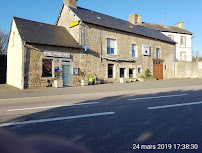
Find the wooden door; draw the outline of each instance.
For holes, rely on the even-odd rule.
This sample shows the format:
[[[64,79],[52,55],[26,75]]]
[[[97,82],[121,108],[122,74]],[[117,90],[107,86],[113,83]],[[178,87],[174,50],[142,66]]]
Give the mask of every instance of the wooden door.
[[[158,80],[163,79],[163,60],[159,59],[153,59],[153,76],[157,77]]]

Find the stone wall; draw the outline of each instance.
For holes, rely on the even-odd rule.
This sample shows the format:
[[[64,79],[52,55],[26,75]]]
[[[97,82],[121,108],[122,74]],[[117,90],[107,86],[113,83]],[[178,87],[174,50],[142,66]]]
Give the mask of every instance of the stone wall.
[[[25,56],[25,60],[24,79],[24,83],[25,88],[34,88],[51,86],[51,85],[55,79],[54,74],[52,76],[54,77],[42,77],[42,59],[44,58],[53,59],[53,67],[52,71],[54,71],[54,67],[58,66],[61,70],[61,62],[62,60],[66,60],[68,59],[62,58],[44,57],[43,54],[44,51],[52,52],[57,53],[70,53],[72,56],[71,63],[73,64],[70,66],[75,67],[85,67],[84,63],[82,63],[80,59],[84,57],[82,57],[83,53],[82,50],[73,48],[64,47],[60,47],[43,45],[37,45],[31,44],[26,46]],[[80,80],[79,76],[72,76],[72,84],[76,85],[80,85]]]
[[[149,38],[136,35],[112,29],[85,23],[81,29],[84,29],[82,34],[84,42],[83,45],[86,45],[88,48],[88,57],[86,62],[88,63],[86,69],[95,75],[102,79],[112,82],[119,82],[120,74],[120,68],[126,68],[127,74],[126,78],[130,77],[128,76],[129,68],[134,68],[136,71],[136,78],[143,74],[146,69],[148,69],[153,73],[153,63],[152,58],[155,58],[156,52],[155,54],[156,47],[161,49],[160,55],[161,53],[160,58],[165,60],[164,63],[164,68],[167,67],[164,70],[164,78],[174,78],[174,57],[175,45]],[[117,53],[114,55],[107,55],[107,38],[115,39],[116,43]],[[132,59],[136,62],[122,62],[108,61],[99,57],[106,56],[119,58],[123,58]],[[111,79],[108,79],[108,64],[115,64],[115,78]],[[143,56],[142,51],[142,44],[151,46],[151,56]],[[136,44],[138,52],[138,57],[132,58],[132,44]],[[138,73],[137,69],[140,67],[142,69],[141,73]]]
[[[176,62],[175,65],[175,77],[178,78],[202,78],[202,69],[199,69],[198,65],[200,64],[197,62]]]

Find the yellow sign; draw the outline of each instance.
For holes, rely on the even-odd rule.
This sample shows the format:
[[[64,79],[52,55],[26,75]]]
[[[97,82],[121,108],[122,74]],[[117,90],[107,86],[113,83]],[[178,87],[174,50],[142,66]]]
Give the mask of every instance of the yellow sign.
[[[79,21],[76,21],[72,23],[68,26],[71,28],[79,24]]]

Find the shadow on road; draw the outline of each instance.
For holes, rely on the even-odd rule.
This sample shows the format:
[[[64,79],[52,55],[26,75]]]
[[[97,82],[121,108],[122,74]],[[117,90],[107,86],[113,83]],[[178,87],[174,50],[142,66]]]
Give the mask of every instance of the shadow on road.
[[[8,122],[35,120],[51,118],[97,113],[106,112],[115,112],[114,115],[101,116],[86,118],[75,119],[51,122],[31,124],[6,127],[4,128],[20,135],[51,136],[59,137],[63,139],[85,144],[89,148],[95,153],[124,153],[135,152],[132,148],[133,144],[145,144],[149,145],[166,144],[188,144],[192,143],[202,145],[202,135],[201,131],[202,127],[202,116],[201,105],[194,105],[153,110],[148,110],[147,107],[194,102],[202,101],[201,96],[202,90],[193,91],[195,90],[185,91],[178,90],[176,91],[153,94],[141,95],[125,95],[102,98],[98,100],[100,103],[96,105],[92,105],[65,107],[56,108],[28,115],[10,120]],[[127,99],[172,95],[179,95],[181,94],[189,94],[185,96],[147,99],[130,101]],[[169,150],[161,150],[156,152],[169,152]],[[148,152],[148,150],[140,150],[136,152]],[[170,150],[172,152],[179,152],[179,150]],[[90,101],[83,101],[80,103],[85,103]],[[185,151],[186,153],[192,151]]]

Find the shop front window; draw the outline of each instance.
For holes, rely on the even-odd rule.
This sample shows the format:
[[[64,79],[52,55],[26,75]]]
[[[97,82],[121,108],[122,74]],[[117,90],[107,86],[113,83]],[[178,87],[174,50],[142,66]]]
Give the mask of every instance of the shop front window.
[[[125,78],[125,68],[120,68],[120,78]]]
[[[108,78],[113,78],[114,64],[109,64],[108,67]]]
[[[52,61],[54,60],[50,59],[42,59],[42,77],[52,77]]]

